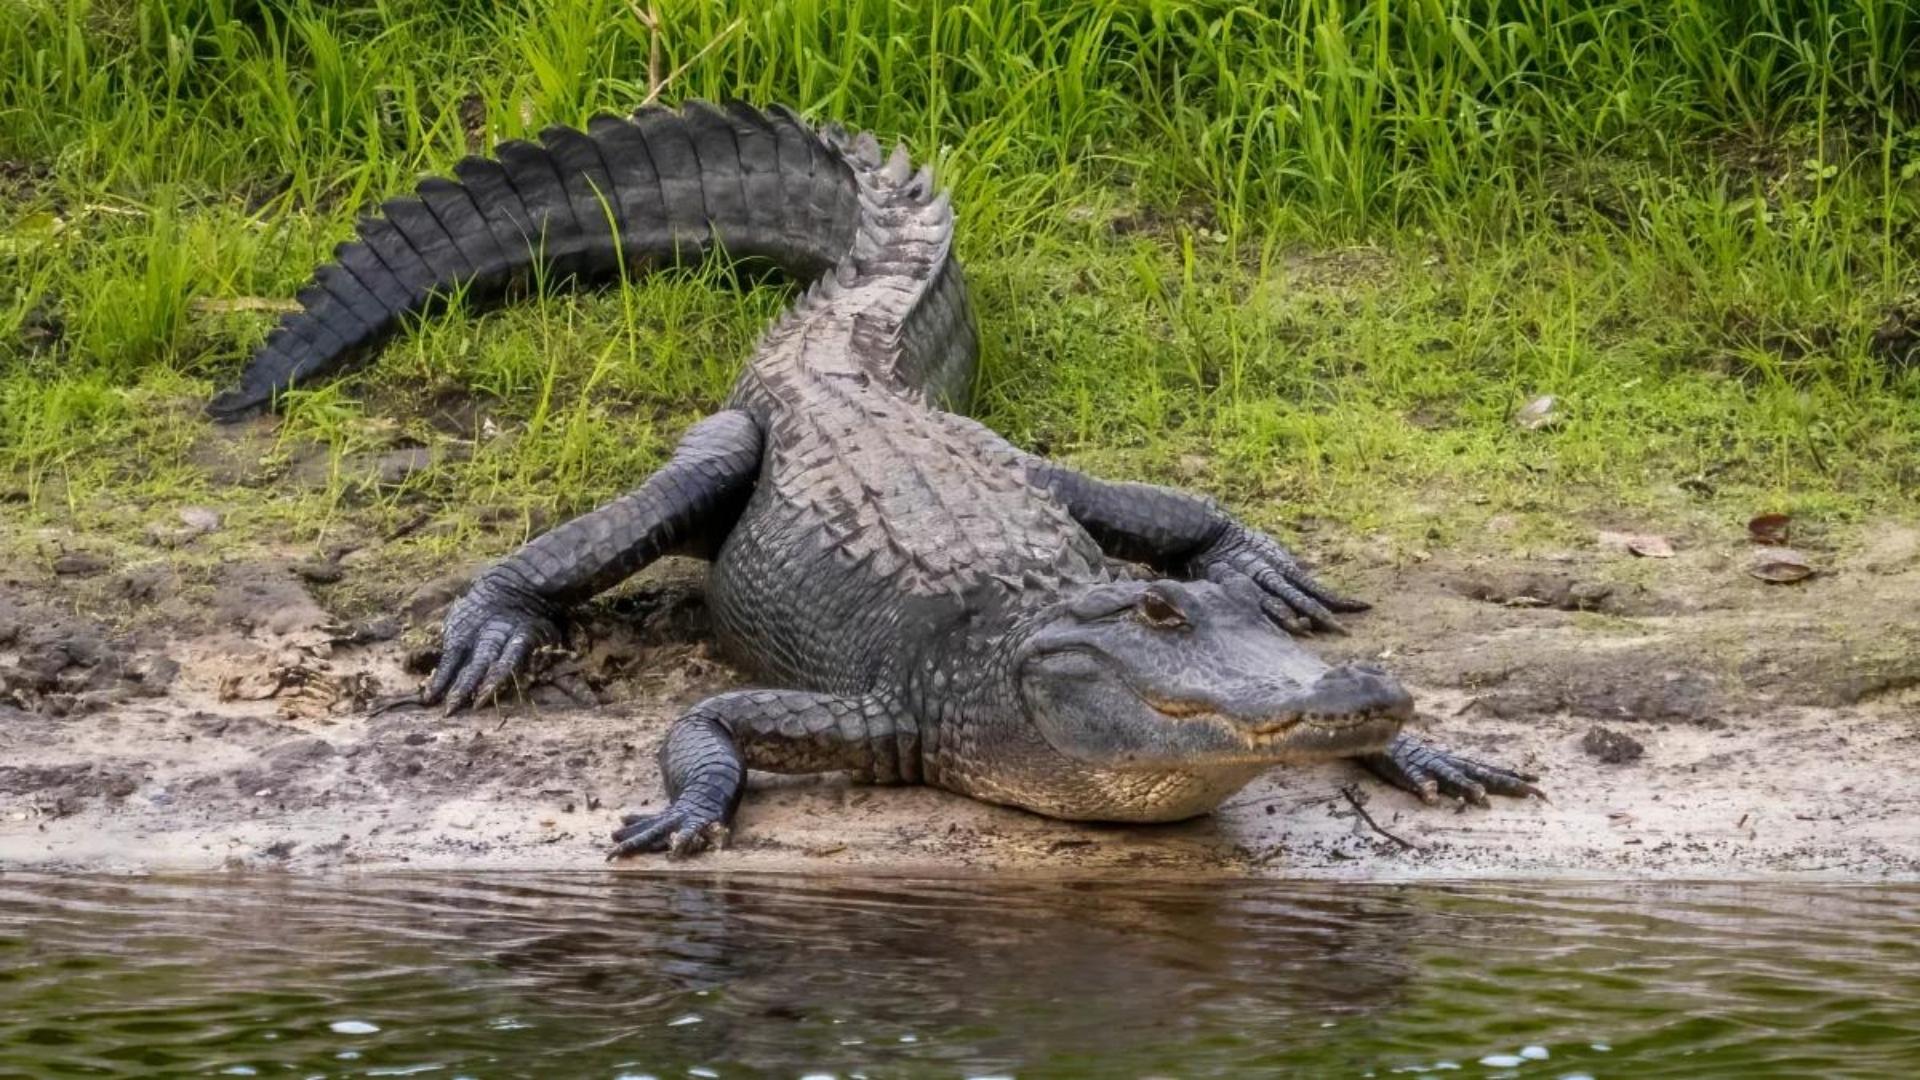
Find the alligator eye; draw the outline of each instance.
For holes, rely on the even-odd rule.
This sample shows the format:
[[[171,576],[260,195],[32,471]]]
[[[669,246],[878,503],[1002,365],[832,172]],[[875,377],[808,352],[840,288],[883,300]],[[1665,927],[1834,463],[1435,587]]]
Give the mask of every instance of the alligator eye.
[[[1137,608],[1140,619],[1149,625],[1161,629],[1174,629],[1188,626],[1188,620],[1175,604],[1157,591],[1148,590],[1142,597]]]

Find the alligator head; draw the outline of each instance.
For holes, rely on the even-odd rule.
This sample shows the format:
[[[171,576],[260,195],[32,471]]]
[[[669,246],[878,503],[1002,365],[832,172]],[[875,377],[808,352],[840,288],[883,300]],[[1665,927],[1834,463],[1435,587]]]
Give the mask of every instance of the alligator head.
[[[1106,768],[1177,769],[1306,761],[1382,750],[1412,712],[1412,699],[1404,688],[1382,671],[1362,666],[1330,667],[1271,622],[1259,608],[1216,584],[1164,581],[1107,583],[1051,606],[1022,641],[1015,658],[1021,702],[1031,722],[1057,753]]]

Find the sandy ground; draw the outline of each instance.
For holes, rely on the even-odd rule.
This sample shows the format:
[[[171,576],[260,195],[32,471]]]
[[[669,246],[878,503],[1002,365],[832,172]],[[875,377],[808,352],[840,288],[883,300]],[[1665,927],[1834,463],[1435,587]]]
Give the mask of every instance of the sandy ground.
[[[1343,765],[1274,770],[1210,817],[1175,826],[1089,826],[1058,822],[928,789],[854,786],[835,778],[755,778],[731,850],[697,859],[697,869],[1278,876],[1338,878],[1553,877],[1920,879],[1920,723],[1920,529],[1881,522],[1843,550],[1812,552],[1823,573],[1794,585],[1765,584],[1745,572],[1752,550],[1737,525],[1722,535],[1676,537],[1677,557],[1645,560],[1599,541],[1576,550],[1477,560],[1423,553],[1397,561],[1360,538],[1311,543],[1329,578],[1379,602],[1329,654],[1372,658],[1404,676],[1421,702],[1422,724],[1442,743],[1539,772],[1552,803],[1501,801],[1491,809],[1428,807]],[[299,551],[225,562],[202,583],[182,580],[175,561],[118,548],[102,559],[55,562],[81,538],[39,535],[46,557],[0,571],[0,866],[129,870],[237,867],[595,870],[619,809],[660,804],[654,749],[678,708],[742,680],[710,657],[694,564],[663,564],[621,602],[597,607],[523,702],[449,720],[427,710],[371,708],[414,687],[455,577],[396,595],[391,614],[345,623],[328,610],[337,579],[378,565],[378,553],[317,570]],[[659,870],[666,860],[641,858],[622,865]]]

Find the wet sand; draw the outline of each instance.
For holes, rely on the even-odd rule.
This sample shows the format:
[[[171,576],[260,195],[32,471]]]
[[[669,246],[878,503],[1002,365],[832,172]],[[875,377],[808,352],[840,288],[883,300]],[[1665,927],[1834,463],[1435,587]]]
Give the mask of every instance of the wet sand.
[[[1359,539],[1316,544],[1327,577],[1378,603],[1322,651],[1387,665],[1415,690],[1423,727],[1440,743],[1539,773],[1552,802],[1497,800],[1491,809],[1424,805],[1344,764],[1274,769],[1210,817],[1172,826],[1094,826],[1059,822],[929,789],[860,786],[834,778],[754,778],[730,849],[684,863],[642,856],[620,867],[924,873],[1138,873],[1174,879],[1213,876],[1365,879],[1617,877],[1920,880],[1920,774],[1911,766],[1920,738],[1920,529],[1883,522],[1840,550],[1817,553],[1824,572],[1797,585],[1767,585],[1744,572],[1751,551],[1741,538],[1684,538],[1674,559],[1642,559],[1603,545],[1478,560],[1437,554],[1399,562]],[[695,563],[663,563],[622,600],[594,608],[522,701],[448,719],[426,709],[374,707],[417,686],[443,606],[460,577],[395,589],[388,613],[346,620],[328,610],[336,584],[306,556],[262,547],[256,558],[228,560],[190,582],[167,560],[117,548],[95,568],[33,561],[0,575],[0,866],[123,871],[218,868],[595,870],[620,810],[661,804],[654,750],[677,710],[744,679],[711,656]],[[371,576],[377,556],[333,571]]]

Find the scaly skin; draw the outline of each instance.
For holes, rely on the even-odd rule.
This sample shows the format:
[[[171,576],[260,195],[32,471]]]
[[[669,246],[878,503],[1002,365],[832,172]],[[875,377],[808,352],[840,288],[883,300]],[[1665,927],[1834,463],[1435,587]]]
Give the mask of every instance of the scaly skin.
[[[1365,609],[1317,584],[1281,545],[1199,496],[1165,487],[1103,481],[1022,452],[958,412],[971,391],[977,344],[946,200],[900,150],[884,160],[872,137],[810,127],[788,112],[696,105],[544,132],[541,144],[503,144],[497,164],[473,158],[362,224],[360,241],[343,245],[213,412],[226,419],[267,407],[289,386],[337,371],[457,286],[480,300],[503,298],[532,274],[588,281],[725,249],[729,255],[771,262],[814,284],[764,338],[723,410],[689,429],[670,463],[630,494],[545,534],[487,571],[448,613],[441,662],[423,696],[453,711],[494,696],[557,634],[568,609],[670,552],[711,558],[710,597],[719,643],[776,688],[725,693],[698,704],[673,726],[661,750],[670,806],[625,819],[611,855],[661,850],[684,855],[725,840],[749,771],[849,771],[875,782],[919,782],[1064,818],[1163,822],[1203,813],[1275,763],[1348,756],[1422,798],[1538,794],[1524,775],[1439,752],[1399,733],[1412,699],[1383,671],[1326,666],[1290,634],[1340,630],[1336,615]],[[1152,583],[1115,579],[1108,557],[1143,563],[1165,577]]]

